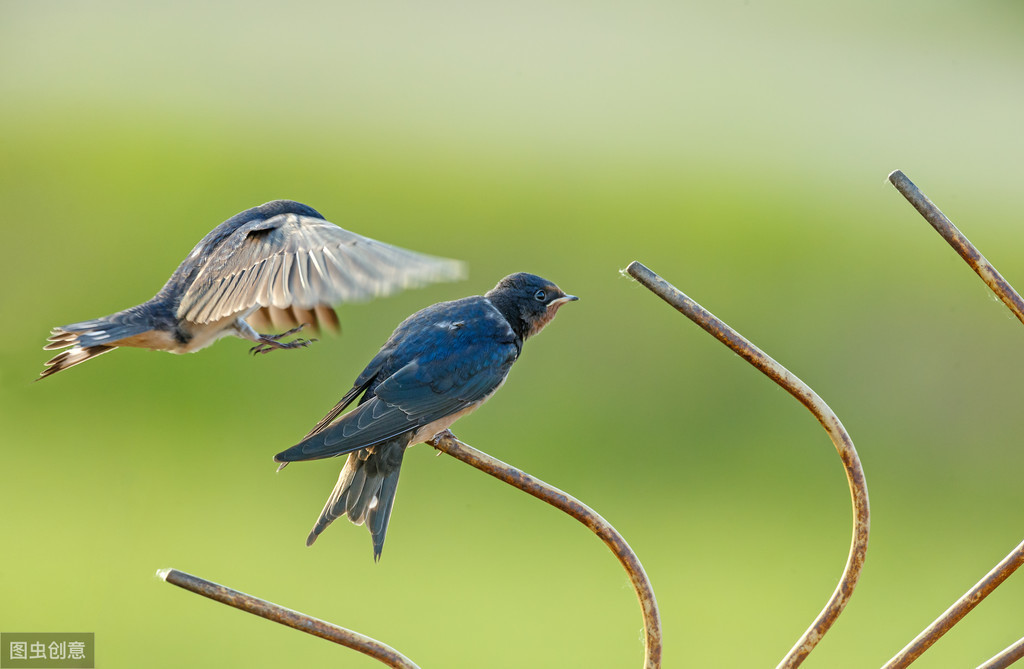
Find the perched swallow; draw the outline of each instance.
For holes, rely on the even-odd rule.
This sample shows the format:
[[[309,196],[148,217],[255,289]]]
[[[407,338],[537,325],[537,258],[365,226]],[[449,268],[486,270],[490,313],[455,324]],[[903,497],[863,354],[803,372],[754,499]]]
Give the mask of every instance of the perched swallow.
[[[462,263],[412,252],[347,231],[327,221],[315,209],[293,201],[277,200],[243,211],[214,228],[194,248],[155,297],[142,304],[107,316],[54,328],[44,350],[68,348],[48,361],[40,379],[122,346],[138,347],[180,353],[195,352],[230,334],[256,343],[252,353],[307,346],[311,340],[298,339],[284,343],[281,338],[298,332],[306,324],[338,332],[339,326],[333,304],[369,299],[435,281],[460,279],[464,273]],[[279,335],[258,334],[254,327],[294,328]]]
[[[288,462],[319,459],[349,454],[338,480],[306,542],[308,547],[334,519],[346,515],[356,526],[365,522],[372,537],[375,561],[380,558],[393,505],[404,452],[408,446],[429,440],[484,403],[502,386],[526,339],[542,331],[563,304],[579,299],[562,291],[555,284],[532,274],[518,273],[506,277],[483,296],[474,296],[427,307],[403,321],[337,404],[300,443],[274,456],[282,469]],[[358,407],[339,418],[342,412],[359,396]]]

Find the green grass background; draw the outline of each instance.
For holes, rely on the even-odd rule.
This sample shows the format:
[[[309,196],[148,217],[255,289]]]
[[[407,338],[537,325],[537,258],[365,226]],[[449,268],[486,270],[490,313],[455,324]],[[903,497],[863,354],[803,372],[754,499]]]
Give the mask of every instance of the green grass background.
[[[666,666],[774,666],[823,606],[841,573],[850,537],[849,493],[834,449],[814,419],[792,398],[619,271],[635,258],[650,266],[810,383],[843,419],[861,453],[870,487],[873,531],[863,578],[847,610],[806,664],[819,668],[881,665],[1021,540],[1021,326],[884,179],[901,167],[952,217],[1013,284],[1024,285],[1021,170],[1024,51],[1021,5],[1011,2],[580,2],[460,3],[0,2],[0,323],[0,631],[95,631],[99,667],[380,666],[355,653],[201,599],[155,580],[161,566],[185,570],[377,637],[427,667],[628,667],[642,664],[641,616],[623,570],[594,536],[564,515],[422,445],[409,451],[383,560],[374,565],[368,533],[341,521],[308,550],[302,542],[335,480],[341,460],[298,464],[275,476],[271,456],[299,438],[332,406],[401,318],[429,303],[484,291],[513,270],[537,272],[582,298],[527,347],[504,389],[486,408],[455,426],[460,438],[575,495],[617,525],[645,563],[662,607]],[[226,340],[195,356],[122,350],[35,385],[49,327],[106,314],[149,298],[201,236],[231,214],[276,197],[308,202],[337,224],[389,242],[469,262],[470,279],[340,309],[345,333],[306,350],[251,358],[243,341]],[[1013,578],[918,662],[919,667],[973,667],[1024,634],[1024,582]]]

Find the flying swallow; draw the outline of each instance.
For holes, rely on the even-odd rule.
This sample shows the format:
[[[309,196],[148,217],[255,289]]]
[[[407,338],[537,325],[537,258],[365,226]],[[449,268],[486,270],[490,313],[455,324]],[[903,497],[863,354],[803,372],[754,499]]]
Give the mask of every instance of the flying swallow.
[[[349,455],[340,476],[306,542],[308,547],[333,520],[344,515],[355,525],[366,524],[372,538],[375,561],[380,558],[393,506],[402,461],[406,447],[429,440],[484,403],[503,385],[513,363],[519,358],[525,340],[541,331],[554,317],[561,305],[579,298],[566,294],[551,282],[531,274],[519,273],[505,277],[487,294],[436,304],[417,312],[401,323],[337,404],[300,443],[274,456],[282,469],[289,462]],[[358,397],[357,408],[340,415]]]
[[[347,231],[327,221],[313,208],[293,201],[277,200],[243,211],[217,226],[196,245],[156,296],[146,302],[108,316],[54,328],[44,350],[66,349],[47,362],[40,379],[119,347],[127,346],[181,353],[195,352],[230,334],[254,342],[253,353],[307,346],[311,340],[280,341],[308,324],[318,331],[322,327],[337,332],[340,324],[332,305],[343,302],[366,300],[430,282],[461,278],[465,272],[460,262],[416,253]],[[281,334],[271,335],[257,333],[256,327],[293,328]]]

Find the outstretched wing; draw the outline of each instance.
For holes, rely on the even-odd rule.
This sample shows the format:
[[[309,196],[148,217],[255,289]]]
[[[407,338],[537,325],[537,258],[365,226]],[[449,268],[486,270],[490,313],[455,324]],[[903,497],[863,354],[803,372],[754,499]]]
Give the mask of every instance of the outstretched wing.
[[[180,302],[177,316],[198,323],[207,323],[259,308],[253,319],[255,326],[270,320],[277,328],[307,322],[315,326],[324,324],[336,330],[337,322],[331,304],[367,300],[431,282],[458,279],[464,275],[463,264],[457,261],[421,254],[371,239],[343,229],[322,219],[293,213],[286,213],[242,225],[213,250]]]

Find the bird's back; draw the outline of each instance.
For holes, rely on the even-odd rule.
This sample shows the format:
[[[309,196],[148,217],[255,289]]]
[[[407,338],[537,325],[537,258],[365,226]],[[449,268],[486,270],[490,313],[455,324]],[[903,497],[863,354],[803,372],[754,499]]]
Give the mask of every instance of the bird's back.
[[[473,296],[435,304],[415,313],[400,323],[384,346],[356,380],[356,387],[372,377],[366,396],[372,396],[378,384],[414,361],[420,369],[436,370],[447,361],[466,360],[468,349],[477,349],[490,345],[495,346],[515,344],[518,348],[517,337],[500,313],[483,296]],[[484,364],[486,360],[481,358],[479,364]]]
[[[185,259],[179,265],[160,291],[153,299],[162,302],[166,302],[172,312],[176,312],[183,296],[199,275],[209,257],[223,244],[242,227],[255,220],[264,220],[280,214],[293,213],[299,215],[322,219],[324,218],[313,208],[298,202],[287,200],[275,200],[246,210],[235,215],[218,225],[200,240]]]

